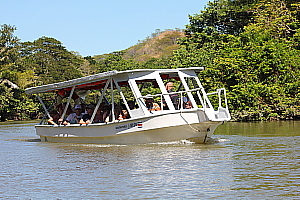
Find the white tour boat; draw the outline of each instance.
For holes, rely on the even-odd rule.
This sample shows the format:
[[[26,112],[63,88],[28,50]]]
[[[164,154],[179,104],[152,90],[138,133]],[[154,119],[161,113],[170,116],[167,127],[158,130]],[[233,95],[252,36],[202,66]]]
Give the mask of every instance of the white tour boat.
[[[36,94],[44,108],[47,116],[50,118],[47,102],[43,102],[40,93],[48,93],[61,94],[62,91],[68,94],[68,98],[64,99],[67,108],[69,105],[76,106],[71,97],[77,94],[81,97],[80,102],[84,99],[83,95],[92,92],[97,98],[94,103],[95,108],[90,121],[94,121],[97,110],[102,102],[109,104],[111,109],[111,120],[102,122],[84,124],[54,125],[50,125],[41,123],[35,126],[37,134],[43,142],[91,143],[98,144],[137,144],[188,140],[197,143],[205,143],[209,137],[211,137],[218,125],[225,121],[229,121],[231,118],[227,105],[226,92],[224,88],[219,89],[215,92],[210,93],[206,93],[196,74],[204,68],[196,67],[191,68],[165,69],[141,69],[122,71],[111,71],[71,80],[26,89],[26,94]],[[114,111],[115,108],[121,103],[130,116],[125,119],[119,120]],[[145,103],[150,97],[160,109],[149,109]],[[169,90],[165,87],[167,82],[174,86],[174,90]],[[66,117],[66,108],[62,113],[62,118]],[[129,102],[134,102],[134,106],[129,106]]]

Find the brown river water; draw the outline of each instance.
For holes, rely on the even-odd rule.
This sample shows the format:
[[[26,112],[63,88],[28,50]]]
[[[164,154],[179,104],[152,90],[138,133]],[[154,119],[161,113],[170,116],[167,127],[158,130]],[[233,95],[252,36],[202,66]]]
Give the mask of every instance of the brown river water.
[[[300,121],[275,122],[265,122],[245,123],[229,122],[219,126],[210,144],[195,144],[185,141],[138,145],[107,145],[48,143],[40,142],[35,134],[34,124],[38,122],[0,123],[0,184],[0,199],[300,199]]]

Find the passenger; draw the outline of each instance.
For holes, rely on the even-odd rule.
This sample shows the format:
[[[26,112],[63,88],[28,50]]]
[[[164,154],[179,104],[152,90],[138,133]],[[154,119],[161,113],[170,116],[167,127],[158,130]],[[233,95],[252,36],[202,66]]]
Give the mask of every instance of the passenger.
[[[59,123],[60,116],[57,110],[51,110],[49,113],[51,117],[49,118],[48,123],[50,125],[58,125]]]
[[[124,119],[122,114],[122,110],[120,106],[116,104],[114,106],[114,113],[115,121],[119,121]],[[112,122],[113,120],[112,111],[111,113],[112,107],[112,105],[110,105],[109,108],[109,113],[106,117],[105,120],[106,124],[108,122]]]
[[[169,95],[174,106],[177,111],[179,109],[178,104],[178,98],[179,100],[178,94],[171,94]],[[170,93],[174,92],[173,90],[174,86],[173,82],[169,82],[167,83],[166,83],[165,87],[168,93]]]
[[[74,112],[72,110],[70,105],[69,103],[68,109],[67,107],[66,113],[63,120],[63,118],[61,118],[60,118],[58,122],[60,123],[58,124],[62,124],[64,121],[68,116],[69,115]],[[66,106],[67,103],[66,102],[62,104],[61,105],[58,109],[58,110],[60,117],[62,117],[62,115]]]
[[[184,110],[185,109],[189,109],[193,108],[191,101],[186,97],[183,97],[182,101],[183,105]]]
[[[124,103],[123,105],[122,103],[121,107],[122,111],[121,109],[122,118],[125,119],[129,119],[130,117],[129,113]]]
[[[135,103],[135,102],[131,100],[127,102],[128,106],[129,106],[130,110],[132,110],[136,108]]]
[[[82,111],[84,114],[87,114],[86,109],[86,104],[84,103],[79,104],[81,105]]]
[[[79,123],[82,124],[89,124],[91,123],[90,119],[91,120],[93,112],[94,112],[95,106],[92,104],[88,105],[86,108],[87,114],[84,114],[82,117],[82,118]]]
[[[66,103],[62,103],[61,106],[58,107],[58,111],[60,115],[62,115],[67,103],[65,102]],[[71,108],[70,103],[69,105],[66,112],[66,116],[67,116],[72,113],[73,113],[72,109]]]
[[[148,110],[149,111],[157,111],[161,110],[160,106],[156,103],[154,103],[153,97],[152,97],[148,94],[145,99],[145,103]]]
[[[82,118],[83,116],[82,112],[82,108],[81,105],[75,105],[75,112],[70,114],[63,123],[63,125],[78,124]]]
[[[116,119],[119,120],[119,121],[124,119],[125,117],[123,112],[122,111],[122,107],[119,105],[115,105],[114,110],[114,114]]]
[[[102,102],[99,107],[96,113],[95,117],[93,121],[93,123],[104,123],[105,121],[106,116],[107,116],[109,111],[108,110],[108,105],[107,107],[106,103]]]
[[[189,109],[193,108],[191,101],[188,101],[185,105],[185,109]]]
[[[109,117],[111,112],[111,110],[110,106],[106,104],[103,108],[103,118],[104,122],[107,122],[105,123],[109,122],[109,118],[107,121],[107,117]]]

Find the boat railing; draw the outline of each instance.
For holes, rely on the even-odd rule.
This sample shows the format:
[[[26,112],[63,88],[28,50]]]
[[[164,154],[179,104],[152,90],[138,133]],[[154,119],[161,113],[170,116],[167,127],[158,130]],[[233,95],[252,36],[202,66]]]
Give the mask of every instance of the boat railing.
[[[209,93],[205,94],[208,96],[217,94],[218,96],[218,108],[223,108],[227,109],[228,107],[226,94],[226,90],[225,88],[221,88],[219,89],[218,89],[214,92]]]
[[[185,97],[184,94],[195,92],[197,95],[201,103],[204,110],[207,109],[213,108],[209,96],[217,94],[218,102],[218,106],[217,111],[219,108],[223,108],[227,109],[228,108],[227,103],[226,91],[225,88],[221,88],[216,90],[216,92],[207,93],[203,93],[203,90],[200,88],[195,88],[197,89],[193,89],[187,90],[174,92],[164,93],[152,95],[143,96],[139,97],[140,100],[151,97],[153,98],[158,97],[160,98],[161,106],[162,111],[164,109],[163,102],[163,97],[167,95],[171,95],[178,94],[179,98],[178,106],[179,105],[180,105],[178,109],[179,110],[184,109],[184,104],[183,97]],[[201,94],[202,92],[202,96]]]
[[[201,88],[197,88],[195,89],[186,90],[182,91],[172,92],[158,94],[152,95],[142,96],[138,98],[140,100],[145,99],[151,97],[153,98],[158,97],[160,98],[160,106],[163,111],[164,109],[164,105],[163,105],[165,101],[163,97],[166,96],[175,95],[173,94],[178,94],[178,98],[179,100],[178,105],[179,105],[178,109],[175,108],[176,110],[180,110],[185,109],[184,106],[184,97],[186,97],[184,94],[195,92],[197,93],[198,97],[199,98],[201,103],[203,107],[203,108],[208,107],[210,107],[205,105],[210,105],[210,103],[206,101],[210,101],[208,99],[203,101],[204,98],[201,96],[199,91],[203,90]],[[192,106],[196,108],[198,107],[196,106]],[[144,106],[147,106],[144,104],[143,102]],[[191,100],[190,98],[187,99]]]

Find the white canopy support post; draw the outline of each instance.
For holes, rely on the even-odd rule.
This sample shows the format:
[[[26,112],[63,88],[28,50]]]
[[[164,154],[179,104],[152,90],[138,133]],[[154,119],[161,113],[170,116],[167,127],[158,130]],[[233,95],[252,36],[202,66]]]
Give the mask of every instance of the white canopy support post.
[[[107,89],[110,82],[109,79],[106,83],[106,84],[98,101],[94,111],[91,118],[91,122],[93,122],[94,119],[97,111],[104,97],[104,95]]]
[[[163,94],[160,94],[160,107],[163,112],[164,109],[164,105],[163,98]]]
[[[68,99],[66,106],[60,119],[62,119],[63,120],[66,114],[66,112],[68,108],[72,97],[75,89],[75,86],[73,86],[69,96]]]
[[[183,103],[184,105],[183,96],[183,92],[180,92],[180,99],[179,101],[180,105],[180,109],[179,107],[180,110],[184,109]]]
[[[115,82],[116,87],[120,94],[122,98],[124,103],[127,110],[129,111],[130,109],[128,105],[125,97],[122,91],[121,90],[121,89],[117,82]]]
[[[49,118],[51,118],[51,117],[45,105],[39,95],[37,95],[38,99],[40,102],[46,113]]]
[[[201,90],[200,90],[196,90],[196,93],[200,101],[200,102],[204,109],[208,108],[207,107],[207,105],[206,100],[204,96],[203,90],[201,87]],[[199,92],[201,91],[201,93]],[[200,94],[202,93],[202,95]]]
[[[111,95],[112,103],[111,101],[112,105],[112,121],[114,122],[115,121],[114,108],[114,102],[113,87],[113,80],[111,77],[110,81],[111,85]]]

